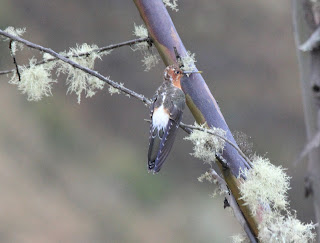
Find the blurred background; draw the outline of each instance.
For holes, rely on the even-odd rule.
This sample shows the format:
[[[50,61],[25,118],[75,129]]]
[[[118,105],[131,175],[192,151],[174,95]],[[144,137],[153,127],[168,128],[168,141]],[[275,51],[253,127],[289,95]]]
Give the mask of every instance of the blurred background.
[[[143,120],[148,117],[148,109],[137,100],[120,95],[110,96],[105,89],[89,100],[84,98],[79,106],[76,95],[66,95],[65,76],[59,77],[59,83],[54,84],[53,95],[38,102],[28,102],[13,85],[8,84],[9,77],[0,76],[0,242],[231,242],[230,236],[241,232],[239,225],[228,210],[223,210],[223,197],[209,198],[216,186],[196,181],[198,176],[209,168],[189,155],[193,148],[188,141],[183,140],[185,134],[180,130],[173,150],[159,175],[148,174],[146,164],[149,125]],[[252,1],[248,0],[198,1],[185,0],[179,2],[179,12],[169,12],[187,49],[196,54],[197,65],[218,102],[231,130],[243,132],[249,136],[257,154],[267,156],[275,164],[288,168],[287,172],[292,177],[290,195],[291,207],[296,210],[299,219],[309,222],[313,217],[312,202],[304,198],[303,183],[305,163],[293,168],[293,162],[305,144],[305,131],[298,69],[292,30],[290,1],[262,0]],[[0,28],[4,30],[7,26],[26,27],[24,38],[57,51],[62,51],[81,43],[95,44],[101,46],[133,39],[133,24],[143,24],[133,1],[103,0],[72,0],[68,1],[22,0],[2,0],[0,11]],[[146,73],[141,61],[142,54],[124,46],[96,63],[96,69],[103,74],[150,98],[162,81],[163,63]],[[1,42],[0,47],[0,71],[14,68],[7,43]],[[19,64],[26,63],[28,58],[40,55],[26,48],[17,56]],[[194,123],[190,112],[185,111],[184,122]]]

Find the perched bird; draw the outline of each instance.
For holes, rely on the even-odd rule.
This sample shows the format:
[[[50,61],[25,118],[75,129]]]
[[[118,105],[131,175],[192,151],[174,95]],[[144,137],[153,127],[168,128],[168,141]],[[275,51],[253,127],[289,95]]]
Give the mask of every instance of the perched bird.
[[[185,106],[185,97],[184,93],[181,89],[180,80],[186,72],[181,71],[179,67],[175,65],[169,65],[164,72],[164,82],[157,90],[153,98],[153,102],[150,109],[151,115],[150,136],[149,140],[148,161],[148,170],[154,173],[159,172],[171,149],[172,148],[179,124],[182,118],[183,111]]]

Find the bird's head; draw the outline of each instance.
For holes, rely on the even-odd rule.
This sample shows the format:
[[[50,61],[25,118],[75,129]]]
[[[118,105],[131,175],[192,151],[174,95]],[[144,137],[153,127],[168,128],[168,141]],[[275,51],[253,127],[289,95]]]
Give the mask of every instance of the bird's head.
[[[168,82],[170,82],[175,86],[181,89],[181,85],[180,81],[183,76],[183,75],[187,74],[198,73],[202,73],[199,71],[182,71],[178,66],[174,64],[174,65],[167,66],[164,72],[164,80]]]
[[[166,68],[164,72],[164,80],[170,82],[175,86],[181,89],[180,79],[182,78],[183,74],[182,70],[177,66],[175,65],[171,65],[167,67]]]

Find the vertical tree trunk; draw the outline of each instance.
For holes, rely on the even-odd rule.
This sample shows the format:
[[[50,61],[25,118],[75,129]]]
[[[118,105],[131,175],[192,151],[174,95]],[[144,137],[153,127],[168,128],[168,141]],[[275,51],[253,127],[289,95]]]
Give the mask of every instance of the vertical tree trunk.
[[[310,0],[293,0],[293,18],[295,38],[300,71],[300,76],[302,92],[307,136],[307,141],[311,141],[319,131],[320,125],[320,100],[319,96],[320,90],[320,54],[319,47],[312,48],[308,51],[301,51],[299,48],[319,26],[317,19],[316,13],[313,8]],[[306,190],[306,196],[313,196],[316,222],[320,222],[320,147],[318,146],[311,150],[308,155],[309,160],[308,161],[305,190]],[[319,240],[320,229],[318,226],[317,231]]]

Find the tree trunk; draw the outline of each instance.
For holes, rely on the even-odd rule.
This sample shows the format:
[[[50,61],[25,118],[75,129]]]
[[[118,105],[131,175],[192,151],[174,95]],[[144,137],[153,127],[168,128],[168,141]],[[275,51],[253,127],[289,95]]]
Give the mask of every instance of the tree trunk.
[[[319,131],[320,125],[320,78],[320,52],[318,46],[307,51],[301,51],[300,48],[303,43],[309,38],[312,33],[316,31],[319,26],[316,10],[313,8],[310,0],[293,0],[293,18],[295,38],[297,49],[297,54],[299,63],[301,84],[303,100],[305,121],[306,125],[307,141],[311,141]],[[316,222],[320,222],[320,155],[320,148],[319,145],[308,153],[308,158],[307,174],[305,178],[305,188],[306,196],[311,196],[313,197]],[[318,240],[319,241],[320,228],[317,226]]]

